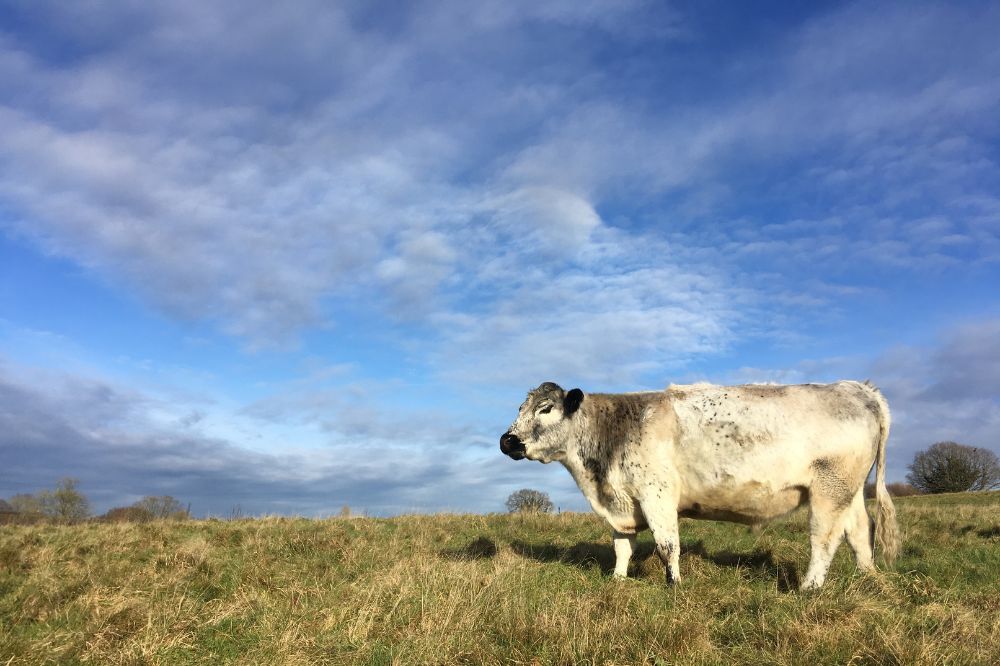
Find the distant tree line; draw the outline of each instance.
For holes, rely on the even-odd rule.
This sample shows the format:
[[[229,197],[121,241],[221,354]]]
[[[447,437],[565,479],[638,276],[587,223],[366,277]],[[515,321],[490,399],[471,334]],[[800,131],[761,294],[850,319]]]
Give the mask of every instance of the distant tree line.
[[[90,520],[106,522],[144,522],[160,519],[183,520],[189,518],[189,510],[172,496],[147,496],[129,506],[113,508],[101,515],[93,516],[88,498],[78,489],[78,481],[73,478],[64,478],[57,483],[55,490],[45,490],[32,494],[27,493],[17,494],[5,500],[0,499],[0,523],[32,524],[42,522],[51,522],[63,524],[75,524]]]
[[[908,483],[902,482],[886,483],[886,488],[891,497],[902,497],[923,494],[920,490]],[[864,491],[865,498],[870,499],[875,498],[875,482],[870,482],[865,484]]]
[[[22,493],[0,501],[0,523],[20,523],[50,522],[73,524],[89,520],[109,522],[143,522],[166,519],[181,520],[190,518],[188,509],[172,496],[147,496],[129,506],[116,507],[99,516],[93,516],[88,498],[79,490],[77,479],[64,477],[53,490],[44,490],[34,494]],[[1000,487],[1000,461],[993,451],[950,442],[937,442],[926,450],[917,453],[908,468],[907,483],[889,483],[886,488],[892,496],[901,496],[928,493],[983,491]],[[512,493],[506,501],[507,511],[548,513],[555,509],[547,493],[525,488]],[[874,484],[868,483],[864,489],[866,497],[874,497]],[[349,517],[350,509],[346,506],[340,513]]]

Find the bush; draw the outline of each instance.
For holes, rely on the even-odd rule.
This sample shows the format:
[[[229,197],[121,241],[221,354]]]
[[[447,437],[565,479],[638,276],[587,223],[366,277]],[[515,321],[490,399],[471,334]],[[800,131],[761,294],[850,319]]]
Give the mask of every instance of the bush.
[[[45,516],[42,510],[41,504],[38,498],[31,494],[23,493],[11,497],[6,501],[15,513],[7,518],[8,522],[19,524],[33,524],[44,520]]]
[[[902,497],[920,494],[922,493],[911,484],[903,482],[896,482],[887,484],[887,490],[892,497]]]
[[[116,507],[111,509],[99,518],[105,522],[149,522],[155,518],[147,509],[134,505],[126,507]]]
[[[536,512],[547,513],[552,511],[554,507],[549,497],[546,493],[540,491],[529,489],[520,489],[509,496],[506,502],[506,506],[509,512]]]
[[[71,524],[80,522],[87,519],[91,515],[89,501],[77,488],[78,480],[71,478],[64,478],[57,485],[55,491],[43,491],[37,495],[44,516],[57,521]]]
[[[32,524],[47,520],[73,524],[84,521],[91,516],[89,500],[77,488],[78,480],[64,477],[53,491],[45,490],[35,495],[29,494],[16,494],[6,502],[16,512],[8,521],[22,524]]]
[[[909,483],[901,482],[886,483],[887,492],[893,497],[902,497],[920,494],[922,492]],[[875,496],[875,486],[874,482],[867,482],[864,487],[864,497],[867,499],[873,499]]]
[[[989,490],[1000,485],[1000,461],[992,451],[951,442],[938,442],[925,451],[917,453],[909,468],[908,481],[921,492],[932,493],[957,492]]]
[[[180,502],[171,496],[147,496],[134,504],[133,507],[146,511],[155,519],[177,519],[181,520],[189,518],[188,512]]]

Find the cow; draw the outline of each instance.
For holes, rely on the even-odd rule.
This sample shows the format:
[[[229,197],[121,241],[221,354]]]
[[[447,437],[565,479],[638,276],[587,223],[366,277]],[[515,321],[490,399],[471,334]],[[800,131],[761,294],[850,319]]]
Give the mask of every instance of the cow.
[[[512,425],[500,439],[500,451],[515,460],[558,461],[566,467],[594,510],[610,524],[616,560],[614,576],[625,578],[638,531],[650,528],[669,584],[680,582],[678,517],[726,521],[755,525],[778,518],[808,503],[811,558],[801,589],[821,588],[835,552],[845,535],[861,571],[874,570],[872,531],[887,563],[893,562],[900,543],[893,504],[885,486],[885,450],[890,424],[889,408],[880,391],[868,382],[842,381],[833,384],[716,386],[710,384],[672,385],[662,391],[615,394],[586,394],[577,387],[568,391],[549,381],[529,392]],[[873,464],[876,470],[875,522],[869,519],[862,488]]]

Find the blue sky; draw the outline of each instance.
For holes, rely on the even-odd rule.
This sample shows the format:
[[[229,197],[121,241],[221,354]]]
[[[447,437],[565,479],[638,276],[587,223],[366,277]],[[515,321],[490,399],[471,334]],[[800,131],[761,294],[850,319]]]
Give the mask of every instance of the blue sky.
[[[0,2],[0,497],[50,487],[62,476],[76,476],[99,511],[157,493],[192,502],[194,513],[336,513],[344,504],[379,515],[413,511],[498,511],[517,487],[545,489],[563,509],[586,508],[567,473],[557,467],[514,463],[496,445],[526,391],[546,379],[592,391],[656,389],[673,382],[823,381],[870,378],[884,389],[894,412],[888,476],[901,480],[915,452],[941,439],[1000,449],[1000,44],[1000,12],[994,3],[817,3],[501,2],[328,3],[318,2],[23,3]]]

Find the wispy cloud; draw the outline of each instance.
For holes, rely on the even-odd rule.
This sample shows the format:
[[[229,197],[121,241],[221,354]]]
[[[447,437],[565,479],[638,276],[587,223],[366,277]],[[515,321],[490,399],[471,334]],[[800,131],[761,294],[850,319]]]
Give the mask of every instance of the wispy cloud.
[[[1000,99],[1000,86],[988,75],[999,57],[983,18],[941,7],[915,12],[895,5],[877,22],[861,6],[820,17],[745,65],[768,71],[751,85],[740,81],[740,66],[716,74],[718,84],[736,83],[721,100],[704,92],[689,102],[654,96],[653,108],[605,91],[614,74],[602,68],[595,43],[684,36],[683,15],[642,3],[569,5],[430,6],[399,14],[396,23],[371,23],[362,9],[299,6],[288,10],[182,3],[175,6],[73,16],[45,6],[26,12],[34,29],[70,43],[77,57],[60,59],[11,33],[0,44],[3,79],[11,82],[1,107],[0,192],[22,221],[14,227],[49,249],[120,281],[174,316],[208,320],[255,345],[293,342],[300,332],[337,317],[337,302],[365,299],[409,316],[461,319],[461,304],[440,295],[458,291],[496,256],[517,269],[580,249],[596,231],[617,223],[597,211],[625,208],[674,192],[684,201],[716,199],[724,182],[754,186],[732,175],[748,163],[783,163],[811,150],[830,151],[809,178],[838,193],[837,226],[828,233],[774,235],[754,224],[747,236],[727,220],[688,219],[683,205],[638,236],[622,229],[625,241],[656,235],[673,241],[672,253],[653,259],[645,270],[707,272],[677,258],[700,249],[716,275],[735,262],[752,275],[741,284],[768,291],[765,280],[754,284],[751,266],[803,257],[832,264],[860,253],[872,261],[901,266],[992,256],[996,230],[976,216],[952,216],[957,183],[989,200],[998,169],[968,139]],[[947,233],[920,234],[928,214],[912,221],[904,210],[917,189]],[[650,326],[689,327],[698,314],[676,303],[645,320]],[[538,24],[553,30],[554,46],[533,42],[530,26]],[[696,340],[733,323],[713,321],[692,326]],[[943,61],[935,56],[958,34],[965,49]],[[923,76],[892,76],[915,62],[929,63]],[[503,290],[492,302],[496,311],[511,309]],[[725,218],[726,195],[708,209]],[[596,65],[584,82],[572,77],[586,65]],[[550,61],[554,47],[578,46]],[[585,307],[567,314],[592,319]],[[902,197],[892,206],[883,193]]]
[[[606,386],[624,385],[660,368],[677,366],[693,355],[717,351],[726,345],[743,313],[752,311],[752,295],[726,283],[724,275],[701,265],[693,269],[672,262],[669,246],[649,239],[642,243],[602,228],[567,261],[518,261],[518,257],[503,254],[481,267],[482,290],[493,290],[494,298],[483,306],[442,314],[438,327],[444,339],[436,365],[455,378],[486,383],[528,385],[543,378],[598,382]],[[476,358],[476,364],[463,364],[461,359]]]

